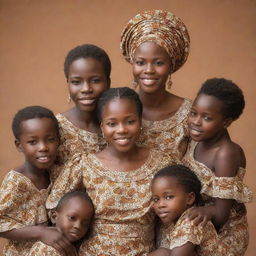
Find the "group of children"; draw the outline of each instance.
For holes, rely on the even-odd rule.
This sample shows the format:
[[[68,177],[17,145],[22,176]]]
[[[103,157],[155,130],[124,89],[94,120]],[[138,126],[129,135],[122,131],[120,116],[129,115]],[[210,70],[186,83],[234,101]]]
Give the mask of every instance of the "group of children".
[[[144,113],[141,97],[145,99],[145,95],[138,95],[134,90],[127,87],[110,88],[110,77],[111,65],[107,54],[101,49],[93,45],[82,45],[71,50],[65,60],[64,69],[68,84],[70,97],[75,105],[72,109],[56,116],[48,109],[38,106],[27,107],[21,110],[15,115],[12,126],[17,149],[24,154],[25,160],[24,164],[10,171],[3,180],[0,190],[0,236],[9,240],[4,250],[4,255],[146,255],[244,255],[248,242],[248,230],[244,203],[251,201],[251,192],[243,182],[246,162],[243,150],[231,140],[226,128],[243,113],[244,101],[242,91],[232,82],[225,79],[209,79],[204,83],[192,105],[187,119],[190,142],[185,143],[187,147],[174,154],[165,147],[163,151],[141,146],[145,144],[146,133],[143,118],[151,116],[150,108]],[[134,72],[148,95],[155,87],[163,90],[169,70],[154,71],[165,65],[165,60],[169,66],[168,54],[151,44],[141,48],[136,54]],[[152,70],[138,71],[152,58],[144,55],[148,49],[163,60],[154,61]],[[175,106],[184,106],[183,99],[172,96]],[[184,144],[182,136],[177,136]],[[148,75],[141,78],[140,73]],[[150,77],[155,72],[158,76]]]

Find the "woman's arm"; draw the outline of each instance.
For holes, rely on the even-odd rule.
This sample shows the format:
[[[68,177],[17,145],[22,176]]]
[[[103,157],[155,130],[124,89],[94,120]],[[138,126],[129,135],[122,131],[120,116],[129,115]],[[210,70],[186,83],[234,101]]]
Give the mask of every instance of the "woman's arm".
[[[148,254],[148,256],[195,256],[195,245],[190,242],[188,242],[183,245],[178,247],[173,248],[172,250],[164,248],[160,248]]]

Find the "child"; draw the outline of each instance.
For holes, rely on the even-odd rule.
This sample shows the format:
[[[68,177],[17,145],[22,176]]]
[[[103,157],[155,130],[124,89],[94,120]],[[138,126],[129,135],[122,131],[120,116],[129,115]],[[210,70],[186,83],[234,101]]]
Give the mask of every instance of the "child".
[[[193,206],[197,206],[201,204],[201,197],[200,193],[201,187],[201,183],[193,172],[188,168],[182,165],[173,165],[161,169],[154,177],[152,183],[152,207],[162,222],[162,226],[160,230],[160,247],[166,248],[170,249],[169,255],[201,255],[199,256],[217,255],[221,256],[223,254],[217,254],[216,250],[217,246],[217,235],[213,225],[209,220],[204,227],[202,224],[197,226],[191,221],[186,221],[186,214],[190,212],[193,208]],[[148,255],[155,256],[164,254],[159,253],[164,250],[160,248]]]
[[[150,184],[154,174],[161,168],[173,162],[171,158],[163,153],[137,146],[136,143],[141,130],[142,105],[136,92],[131,89],[126,87],[120,88],[112,88],[103,93],[98,103],[97,109],[98,117],[101,123],[101,130],[108,144],[106,148],[99,153],[79,156],[75,156],[75,159],[66,164],[64,170],[58,178],[47,201],[47,208],[54,208],[63,194],[78,187],[82,184],[91,198],[95,207],[95,216],[92,228],[92,235],[80,246],[80,255],[127,255],[131,256],[140,255],[147,255],[154,247],[154,238],[153,225],[154,217],[153,213],[150,209],[151,199],[151,195]]]
[[[143,128],[139,142],[141,145],[151,147],[179,157],[184,154],[188,141],[188,134],[187,119],[191,106],[191,100],[177,96],[170,89],[172,84],[171,77],[173,73],[179,70],[186,61],[189,54],[190,38],[186,27],[182,20],[170,12],[162,10],[151,10],[141,12],[131,19],[123,30],[121,37],[121,49],[124,57],[132,66],[134,80],[133,84],[138,86],[140,98],[143,104],[142,126]]]
[[[77,191],[73,191],[66,194],[61,198],[57,205],[56,210],[52,211],[51,220],[54,225],[57,229],[67,237],[70,242],[74,243],[78,241],[85,236],[90,226],[94,211],[93,205],[88,195],[82,192]],[[40,255],[43,256],[55,256],[62,255],[52,247],[45,244],[40,241],[35,243],[30,251],[29,256],[36,256]]]
[[[243,184],[243,179],[245,172],[246,161],[244,153],[241,147],[232,141],[227,130],[228,126],[239,117],[243,110],[245,104],[243,94],[240,88],[231,81],[224,79],[213,78],[206,81],[202,86],[197,95],[192,107],[189,119],[189,124],[190,134],[192,141],[183,160],[184,164],[194,171],[203,185],[202,192],[207,206],[194,208],[188,215],[190,219],[194,219],[195,223],[202,221],[212,220],[213,223],[218,232],[219,239],[222,241],[222,255],[244,255],[248,244],[248,228],[244,203],[251,201],[252,194],[246,185]]]
[[[69,241],[55,228],[46,227],[47,223],[47,216],[45,206],[45,202],[50,188],[49,169],[54,163],[56,156],[59,143],[59,137],[58,122],[53,113],[48,109],[38,106],[31,106],[20,110],[15,116],[13,120],[12,127],[15,138],[15,144],[18,150],[24,154],[25,160],[24,164],[10,171],[5,177],[0,188],[0,236],[10,240],[4,249],[3,255],[26,255],[35,241],[39,240],[47,244],[54,246],[54,241],[58,242],[62,245],[56,248],[67,255],[73,255],[73,250]]]
[[[53,180],[55,180],[62,168],[62,164],[73,156],[74,152],[94,153],[102,149],[105,145],[106,141],[102,138],[98,120],[97,120],[95,111],[97,101],[101,94],[110,87],[110,82],[111,62],[106,52],[102,49],[94,45],[86,44],[74,48],[67,54],[64,64],[64,71],[67,81],[69,92],[69,100],[74,102],[75,106],[62,114],[57,114],[56,116],[59,122],[61,139],[58,154],[59,166],[55,166],[52,172]]]

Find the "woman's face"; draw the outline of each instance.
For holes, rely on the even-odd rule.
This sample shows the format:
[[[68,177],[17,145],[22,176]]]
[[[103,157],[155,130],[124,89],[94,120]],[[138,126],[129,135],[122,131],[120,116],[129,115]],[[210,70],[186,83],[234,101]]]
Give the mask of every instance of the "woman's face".
[[[101,126],[102,132],[110,147],[116,151],[121,152],[128,152],[133,149],[136,144],[137,139],[139,135],[141,126],[141,120],[138,114],[135,102],[129,99],[125,98],[118,99],[117,98],[110,101],[103,107],[102,112],[102,119]]]
[[[82,111],[89,112],[94,111],[96,106],[97,101],[103,92],[109,88],[109,83],[104,71],[103,64],[99,61],[95,59],[91,58],[79,58],[72,63],[69,68],[68,79],[68,84],[69,88],[70,96],[73,101],[78,109]]]
[[[165,89],[165,84],[169,74],[171,73],[171,60],[168,54],[164,48],[160,46],[153,42],[145,42],[138,47],[135,52],[132,67],[133,65],[133,71],[134,79],[138,84],[141,90],[146,93],[153,93],[159,90]]]

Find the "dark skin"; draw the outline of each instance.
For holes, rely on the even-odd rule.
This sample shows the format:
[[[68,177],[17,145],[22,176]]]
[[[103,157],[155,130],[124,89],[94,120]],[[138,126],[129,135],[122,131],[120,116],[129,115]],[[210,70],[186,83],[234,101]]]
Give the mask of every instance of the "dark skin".
[[[96,155],[104,165],[108,167],[111,170],[127,171],[131,171],[137,169],[144,164],[147,159],[149,154],[149,150],[145,148],[139,147],[135,144],[138,136],[140,132],[141,125],[141,121],[138,115],[136,108],[135,103],[130,100],[124,99],[120,100],[115,100],[111,101],[104,106],[102,116],[101,128],[106,140],[108,141],[108,145],[105,149],[98,153]],[[123,145],[121,146],[116,142],[116,138],[129,138],[127,145]]]
[[[245,167],[246,162],[244,153],[240,146],[232,142],[226,129],[225,129],[221,137],[213,140],[203,142],[198,144],[195,150],[195,159],[200,162],[204,164],[214,172],[217,177],[234,177],[237,173],[238,167]],[[193,218],[196,225],[202,221],[204,225],[208,220],[212,220],[215,227],[218,230],[225,224],[229,217],[230,211],[233,204],[233,200],[214,198],[214,204],[211,206],[207,206],[195,208],[190,214],[189,217],[192,221]]]
[[[190,242],[188,242],[183,245],[179,247],[177,247],[171,250],[164,248],[160,248],[156,250],[155,251],[148,254],[148,256],[196,256],[195,251],[195,245]]]
[[[77,127],[84,130],[95,133],[101,133],[98,121],[96,119],[96,115],[95,111],[97,100],[103,92],[109,88],[110,84],[110,78],[106,77],[103,65],[100,61],[90,57],[87,58],[80,58],[72,62],[69,69],[67,80],[67,84],[69,88],[70,96],[75,105],[76,106],[63,113],[63,114],[67,119]]]
[[[169,118],[175,114],[184,101],[184,99],[171,93],[166,91],[165,86],[168,76],[172,74],[171,67],[171,61],[170,57],[163,47],[159,46],[153,42],[145,42],[140,45],[136,50],[134,55],[133,68],[133,73],[135,81],[139,84],[139,95],[141,100],[143,104],[143,118],[147,120],[152,120],[156,121],[163,120]],[[149,84],[142,79],[146,79],[144,78],[152,79],[152,81],[148,81]]]
[[[223,103],[216,98],[212,96],[202,94],[198,96],[193,104],[190,115],[189,120],[190,133],[193,140],[198,141],[194,154],[194,158],[205,165],[214,172],[215,176],[220,177],[233,177],[237,175],[237,172],[240,167],[246,168],[246,161],[244,153],[240,146],[233,142],[232,142],[228,133],[227,128],[232,122],[232,118],[228,118],[223,115]],[[195,224],[202,222],[204,224],[211,219],[215,227],[218,230],[225,224],[229,217],[232,206],[235,201],[227,199],[214,198],[214,204],[210,206],[198,207],[192,210],[188,217],[190,220],[194,220]]]
[[[15,140],[15,144],[18,150],[24,153],[25,161],[23,165],[15,169],[15,171],[20,173],[29,179],[38,190],[47,189],[50,183],[49,174],[49,169],[53,164],[56,157],[57,148],[59,143],[59,139],[55,129],[50,118],[41,118],[39,119],[31,119],[21,122],[21,133],[20,138]],[[7,239],[19,241],[30,240],[39,240],[48,245],[53,247],[65,256],[72,255],[76,255],[75,249],[66,237],[54,227],[47,227],[47,223],[38,223],[37,225],[31,226],[27,226],[23,228],[15,229],[5,232],[0,233],[0,236]]]

